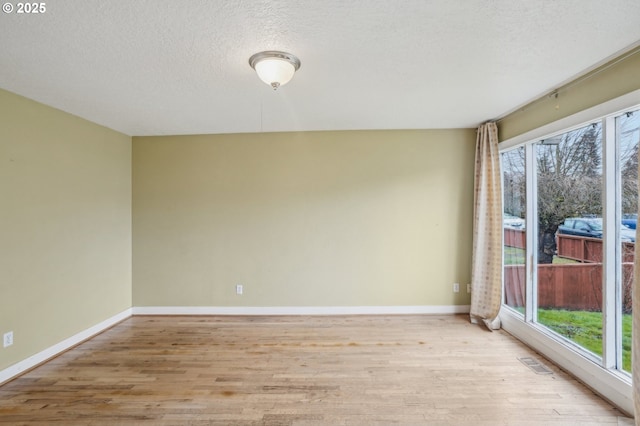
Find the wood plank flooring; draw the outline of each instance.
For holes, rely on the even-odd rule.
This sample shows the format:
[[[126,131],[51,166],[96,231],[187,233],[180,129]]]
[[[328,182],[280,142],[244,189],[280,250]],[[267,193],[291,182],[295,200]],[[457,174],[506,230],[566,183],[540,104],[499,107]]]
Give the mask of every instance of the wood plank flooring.
[[[467,316],[404,315],[400,316],[321,316],[251,317],[229,316],[134,316],[0,388],[0,424],[41,425],[394,425],[629,425],[634,423],[592,392],[503,331],[492,333],[469,323]],[[533,357],[548,367],[554,374],[538,375],[517,359],[522,357]]]

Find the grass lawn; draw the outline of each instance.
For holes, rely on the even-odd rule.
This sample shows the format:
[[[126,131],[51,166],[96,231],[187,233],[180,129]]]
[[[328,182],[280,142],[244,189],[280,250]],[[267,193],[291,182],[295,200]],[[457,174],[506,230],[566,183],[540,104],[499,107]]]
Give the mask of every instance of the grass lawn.
[[[602,312],[575,311],[544,309],[538,309],[538,322],[561,335],[569,339],[597,355],[602,356]],[[631,350],[632,342],[631,333],[632,315],[623,315],[623,330],[622,334],[623,356],[623,369],[629,373],[631,370]]]

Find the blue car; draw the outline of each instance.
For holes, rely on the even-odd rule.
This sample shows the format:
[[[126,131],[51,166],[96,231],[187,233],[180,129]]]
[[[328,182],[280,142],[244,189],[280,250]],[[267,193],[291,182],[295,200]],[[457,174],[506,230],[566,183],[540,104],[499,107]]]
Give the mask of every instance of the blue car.
[[[564,223],[558,227],[558,233],[561,234],[595,238],[602,238],[603,233],[602,218],[570,218],[565,219]],[[635,231],[626,226],[621,225],[620,234],[620,238],[622,242],[635,242]]]
[[[635,230],[637,225],[637,214],[624,214],[622,220],[622,224],[627,227]]]

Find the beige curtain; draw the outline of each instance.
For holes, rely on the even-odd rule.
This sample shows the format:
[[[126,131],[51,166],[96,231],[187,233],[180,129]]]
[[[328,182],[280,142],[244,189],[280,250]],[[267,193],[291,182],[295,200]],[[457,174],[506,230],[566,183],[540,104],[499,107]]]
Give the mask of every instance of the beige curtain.
[[[499,313],[502,301],[502,233],[503,219],[500,162],[498,147],[498,135],[496,123],[489,122],[478,127],[476,144],[475,165],[474,210],[470,316],[472,322],[477,323],[481,321],[491,330],[500,328]]]

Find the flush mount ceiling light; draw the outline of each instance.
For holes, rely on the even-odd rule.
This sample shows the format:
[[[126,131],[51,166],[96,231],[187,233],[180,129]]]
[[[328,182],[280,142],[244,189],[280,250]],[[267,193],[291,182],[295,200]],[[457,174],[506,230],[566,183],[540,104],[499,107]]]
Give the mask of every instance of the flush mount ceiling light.
[[[291,80],[296,70],[300,68],[301,62],[297,57],[289,53],[278,51],[264,51],[252,55],[249,59],[250,66],[254,68],[260,79],[270,86],[275,90],[279,87],[285,84]]]

